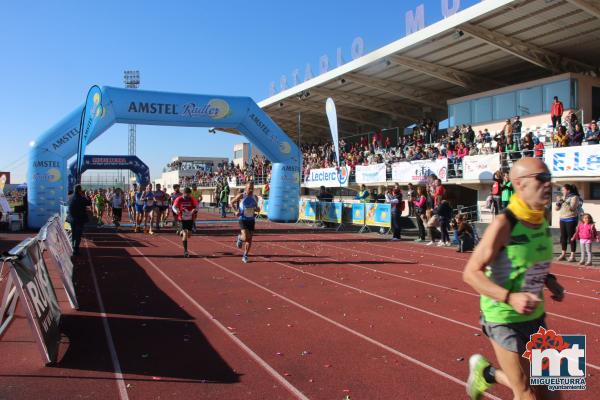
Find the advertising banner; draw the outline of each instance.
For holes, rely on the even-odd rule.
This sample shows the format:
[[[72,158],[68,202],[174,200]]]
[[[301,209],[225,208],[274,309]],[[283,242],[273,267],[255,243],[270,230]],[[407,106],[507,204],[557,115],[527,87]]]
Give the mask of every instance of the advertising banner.
[[[83,158],[85,155],[85,151],[90,138],[99,119],[103,117],[104,110],[102,102],[102,91],[99,86],[95,85],[89,89],[86,99],[86,103],[82,113],[79,131],[81,134],[79,138],[77,160],[77,174],[76,172],[77,181],[79,181],[82,172],[83,164]]]
[[[463,158],[463,179],[476,180],[493,180],[493,174],[500,169],[500,154],[490,154],[486,155],[467,156]]]
[[[316,221],[317,214],[318,208],[318,203],[314,201],[306,200],[300,200],[299,216],[299,220]]]
[[[0,189],[0,211],[4,212],[2,213],[7,213],[11,212],[11,208],[10,205],[7,200],[2,189]]]
[[[365,225],[372,226],[387,227],[391,227],[391,205],[387,204],[365,203]]]
[[[356,173],[356,183],[362,184],[373,183],[386,182],[386,165],[383,163],[379,164],[374,164],[366,166],[362,166],[358,165],[355,167]]]
[[[17,259],[11,260],[11,273],[19,292],[19,297],[24,300],[26,313],[29,319],[44,359],[46,363],[56,362],[60,337],[59,324],[61,313],[57,297],[51,282],[47,268],[43,258],[38,239],[28,239],[20,244],[11,255],[18,255]]]
[[[267,199],[268,200],[263,200],[263,201],[260,207],[259,215],[268,216],[268,208],[269,200]]]
[[[600,176],[600,145],[589,145],[587,146],[552,148],[546,149],[545,156],[545,162],[554,177]]]
[[[352,203],[352,223],[356,225],[365,225],[365,203]]]
[[[10,180],[10,172],[6,172],[0,171],[0,190],[4,189],[5,185],[7,185],[11,183]]]
[[[72,308],[78,309],[79,307],[73,283],[73,265],[71,260],[72,252],[72,248],[71,243],[64,229],[59,217],[55,217],[48,222],[40,231],[39,239],[43,241],[45,249],[49,250],[57,264],[60,274],[61,280],[65,289]]]
[[[319,204],[321,212],[322,221],[341,224],[342,222],[342,202],[320,202]]]
[[[440,160],[421,160],[406,162],[400,162],[392,164],[392,180],[395,182],[409,182],[423,184],[427,182],[427,177],[434,174],[444,182],[447,181],[448,159],[442,159]]]
[[[347,187],[348,185],[350,173],[350,168],[346,166],[338,168],[332,168],[314,169],[310,170],[309,175],[305,177],[304,186],[306,187],[313,188],[317,188],[321,186],[330,187]]]

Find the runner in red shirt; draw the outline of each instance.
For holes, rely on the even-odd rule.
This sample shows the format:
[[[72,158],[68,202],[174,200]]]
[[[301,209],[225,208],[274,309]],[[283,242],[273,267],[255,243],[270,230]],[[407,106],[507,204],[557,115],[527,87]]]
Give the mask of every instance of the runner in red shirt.
[[[191,236],[194,223],[194,217],[197,212],[198,202],[191,194],[192,192],[190,188],[186,186],[182,196],[178,197],[174,200],[172,208],[174,213],[176,214],[181,226],[181,233],[184,250],[184,257],[189,257],[188,250],[188,238]]]

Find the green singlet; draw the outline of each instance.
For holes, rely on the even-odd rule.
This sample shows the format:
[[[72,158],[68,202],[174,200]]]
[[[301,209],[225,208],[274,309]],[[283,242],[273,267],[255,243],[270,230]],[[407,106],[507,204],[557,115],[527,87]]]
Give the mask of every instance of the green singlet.
[[[537,229],[526,226],[520,221],[516,219],[510,211],[505,211],[506,216],[513,222],[510,241],[493,262],[490,270],[485,273],[493,282],[513,292],[528,292],[536,295],[542,299],[535,311],[530,314],[519,314],[509,305],[482,295],[480,303],[481,310],[486,321],[499,324],[516,323],[534,320],[541,317],[544,313],[543,289],[553,255],[553,243],[549,227],[546,219]]]
[[[98,209],[104,209],[106,203],[106,199],[102,195],[98,195],[95,199],[95,202]]]

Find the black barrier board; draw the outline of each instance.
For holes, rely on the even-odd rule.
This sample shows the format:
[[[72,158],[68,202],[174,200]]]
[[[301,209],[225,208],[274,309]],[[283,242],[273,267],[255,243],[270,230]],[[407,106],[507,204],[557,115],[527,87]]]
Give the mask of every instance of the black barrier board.
[[[10,260],[12,266],[11,273],[19,291],[19,296],[24,302],[28,318],[34,332],[45,362],[49,363],[56,362],[60,337],[59,325],[61,314],[56,294],[51,282],[46,265],[43,258],[40,243],[37,239],[33,238],[24,241],[8,253],[15,257]]]
[[[56,216],[49,221],[40,231],[38,238],[44,242],[44,247],[49,250],[57,264],[61,279],[71,306],[74,310],[79,308],[72,277],[73,275],[73,265],[71,260],[72,252],[72,248],[68,237],[62,225],[58,216]]]

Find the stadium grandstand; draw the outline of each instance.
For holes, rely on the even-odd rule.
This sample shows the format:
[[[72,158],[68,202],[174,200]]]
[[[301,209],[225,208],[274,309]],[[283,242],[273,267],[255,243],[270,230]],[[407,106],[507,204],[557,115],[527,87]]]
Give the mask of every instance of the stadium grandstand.
[[[367,183],[371,186],[392,185],[392,164],[401,161],[448,159],[446,189],[453,203],[477,207],[481,221],[492,217],[485,207],[494,179],[494,171],[471,179],[463,174],[464,157],[498,154],[498,170],[507,171],[515,159],[530,156],[544,158],[553,148],[598,144],[598,126],[592,123],[600,116],[599,42],[597,36],[600,29],[600,7],[594,2],[579,0],[559,1],[528,0],[524,1],[485,1],[314,78],[282,91],[258,103],[304,150],[304,176],[312,168],[334,167],[333,147],[325,110],[325,99],[331,97],[335,100],[339,120],[341,163],[352,168],[350,186],[357,188],[353,171],[357,165],[387,164],[386,180]],[[597,207],[598,173],[590,174],[573,168],[568,174],[555,174],[554,183],[576,181],[586,201],[586,209]],[[562,128],[554,127],[551,118],[555,96],[561,103]],[[572,153],[560,153],[561,158],[572,158]]]

